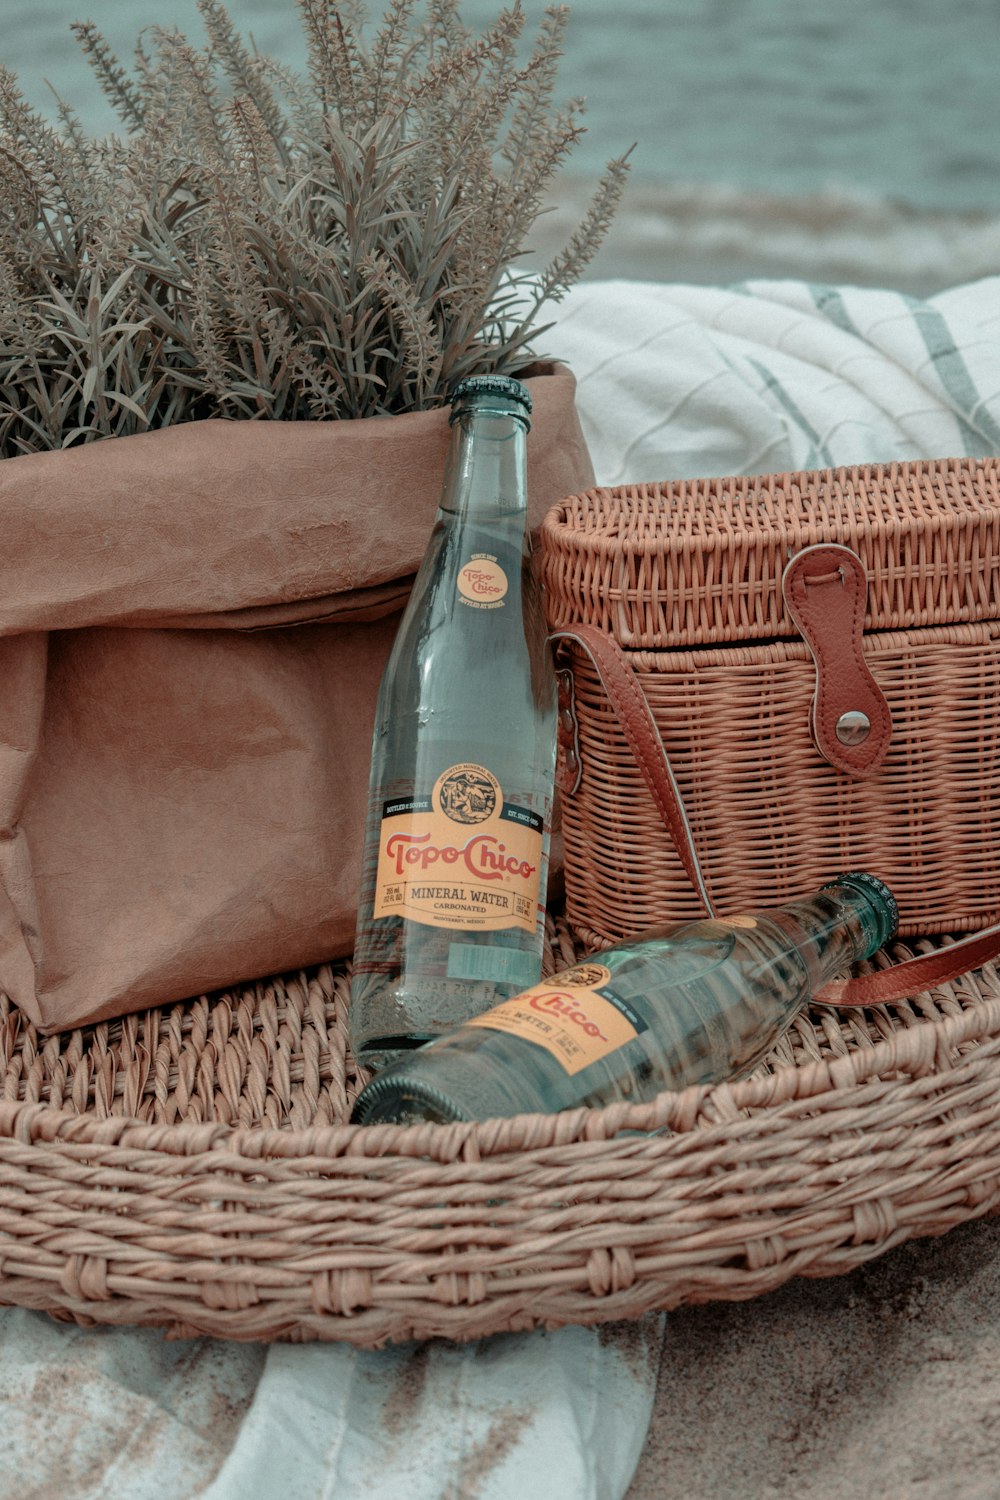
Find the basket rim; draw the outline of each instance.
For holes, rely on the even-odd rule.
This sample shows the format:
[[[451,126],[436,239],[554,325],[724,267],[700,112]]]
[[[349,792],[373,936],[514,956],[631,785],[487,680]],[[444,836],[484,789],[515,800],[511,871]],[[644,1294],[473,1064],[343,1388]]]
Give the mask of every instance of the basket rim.
[[[253,1159],[324,1157],[330,1160],[420,1157],[441,1165],[553,1148],[615,1146],[629,1137],[699,1136],[717,1124],[730,1129],[737,1116],[777,1116],[833,1094],[843,1096],[876,1080],[891,1089],[928,1077],[945,1079],[966,1061],[967,1054],[948,1059],[951,1049],[1000,1039],[1000,990],[994,998],[982,996],[958,1014],[918,1021],[869,1046],[801,1064],[781,1065],[772,1072],[742,1080],[663,1091],[652,1101],[471,1122],[366,1126],[347,1124],[291,1128],[233,1126],[219,1121],[150,1124],[132,1116],[79,1114],[35,1101],[0,1100],[0,1139],[28,1146],[93,1146],[194,1158],[206,1155],[221,1164],[224,1155]]]
[[[722,475],[708,479],[667,478],[590,486],[565,496],[548,508],[538,532],[546,547],[572,558],[645,562],[658,560],[685,561],[693,553],[718,560],[798,548],[818,538],[864,547],[864,555],[876,559],[915,535],[929,539],[941,535],[972,536],[1000,520],[1000,458],[959,458],[807,470]],[[849,489],[879,494],[892,485],[936,499],[959,487],[966,505],[897,514],[887,507],[882,514],[848,519],[780,511],[798,500],[812,507]],[[731,507],[756,497],[768,497],[776,509],[751,529],[735,522]],[[683,524],[622,531],[622,518],[638,514],[663,517],[663,503]],[[582,527],[573,509],[593,505],[596,524]],[[707,495],[719,504],[718,512],[704,509]],[[691,520],[700,522],[692,533]]]

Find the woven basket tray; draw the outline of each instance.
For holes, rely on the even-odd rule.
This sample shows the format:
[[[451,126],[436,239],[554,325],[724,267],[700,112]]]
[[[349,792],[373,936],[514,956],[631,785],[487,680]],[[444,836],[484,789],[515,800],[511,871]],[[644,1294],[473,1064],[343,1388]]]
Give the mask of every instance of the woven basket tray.
[[[504,1330],[618,1319],[686,1302],[751,1298],[797,1275],[839,1274],[901,1242],[989,1212],[1000,1200],[1000,975],[995,968],[900,1005],[863,1013],[816,1010],[800,1020],[763,1069],[741,1084],[662,1095],[653,1104],[470,1125],[360,1128],[345,1124],[360,1081],[346,1047],[347,968],[325,968],[44,1040],[8,1002],[2,1008],[3,1102],[0,1106],[0,1300],[88,1323],[161,1325],[173,1336],[207,1334],[242,1339],[343,1339],[362,1346],[434,1334],[463,1339]],[[579,957],[564,919],[549,917],[546,972]],[[945,940],[892,950],[897,959]]]

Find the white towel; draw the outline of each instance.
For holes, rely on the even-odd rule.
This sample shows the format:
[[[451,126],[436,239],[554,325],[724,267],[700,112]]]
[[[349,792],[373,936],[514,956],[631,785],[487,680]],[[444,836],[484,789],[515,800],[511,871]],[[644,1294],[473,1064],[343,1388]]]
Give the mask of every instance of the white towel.
[[[346,1344],[254,1345],[208,1339],[168,1342],[154,1329],[77,1328],[25,1310],[9,1309],[0,1318],[0,1496],[44,1500],[401,1500],[621,1500],[641,1454],[652,1409],[663,1319],[654,1314],[630,1324],[500,1336],[462,1345],[439,1340],[361,1352]]]

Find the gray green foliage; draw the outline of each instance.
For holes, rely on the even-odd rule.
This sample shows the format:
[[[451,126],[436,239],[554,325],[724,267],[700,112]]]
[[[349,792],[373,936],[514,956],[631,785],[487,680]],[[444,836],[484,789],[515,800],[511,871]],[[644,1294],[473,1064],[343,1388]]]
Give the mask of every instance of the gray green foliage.
[[[627,174],[624,158],[609,164],[581,226],[547,269],[533,278],[517,267],[548,188],[581,133],[579,102],[555,104],[556,71],[568,15],[566,6],[547,10],[526,62],[516,61],[523,20],[519,0],[481,37],[466,30],[456,0],[394,0],[371,37],[362,0],[296,0],[308,47],[308,71],[301,77],[243,42],[220,0],[198,0],[209,43],[199,49],[178,32],[160,26],[140,35],[131,69],[122,66],[92,22],[73,28],[122,125],[122,134],[93,139],[61,101],[56,125],[28,106],[11,71],[0,67],[0,457],[216,415],[244,418],[322,419],[392,413],[437,405],[455,380],[469,373],[516,370],[528,361],[544,303],[558,299],[588,265],[610,222]]]

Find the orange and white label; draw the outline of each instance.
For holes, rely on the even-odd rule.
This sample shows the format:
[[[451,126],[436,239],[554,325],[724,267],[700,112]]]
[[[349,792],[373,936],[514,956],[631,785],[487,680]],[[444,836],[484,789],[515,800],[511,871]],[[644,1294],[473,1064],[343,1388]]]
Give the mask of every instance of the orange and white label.
[[[606,987],[612,978],[610,970],[594,962],[571,968],[474,1018],[465,1023],[524,1037],[549,1051],[568,1074],[573,1075],[626,1044],[647,1027],[644,1020],[627,1004]]]
[[[479,553],[474,555],[459,571],[457,586],[461,602],[475,608],[490,609],[502,606],[509,584],[507,576],[494,555]]]
[[[474,763],[451,766],[439,778],[430,796],[410,796],[385,802],[381,824],[374,908],[374,917],[400,916],[428,925],[454,930],[495,931],[516,927],[533,932],[537,922],[544,829],[542,818],[531,810],[504,801],[500,784],[488,769]]]

